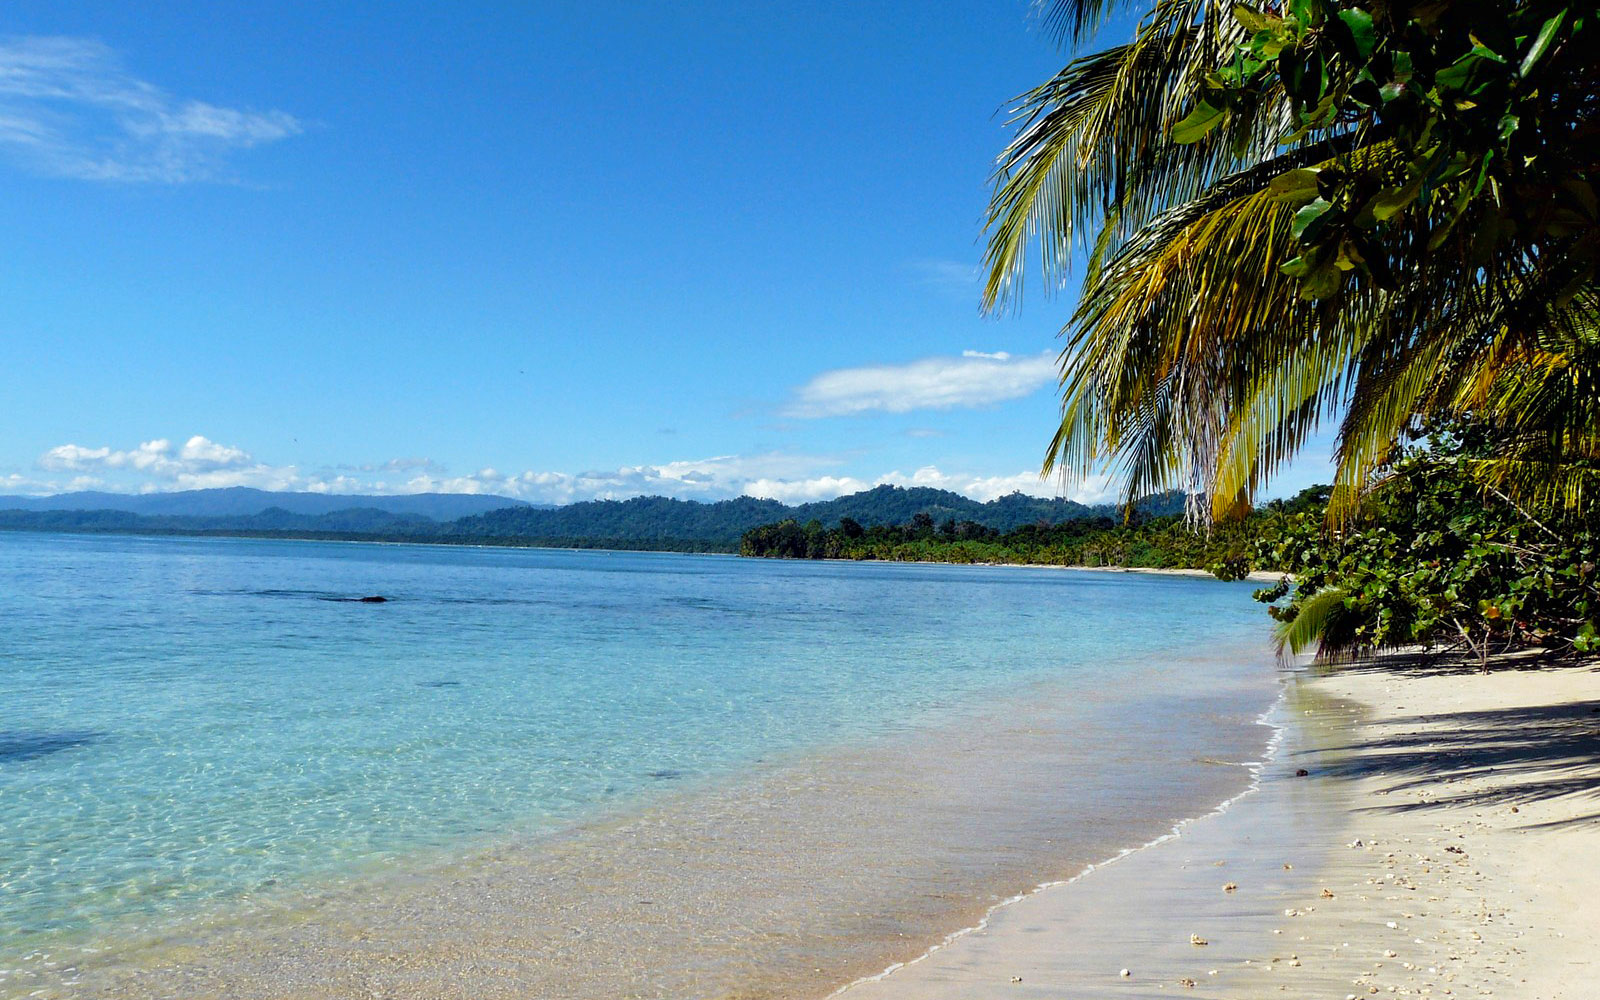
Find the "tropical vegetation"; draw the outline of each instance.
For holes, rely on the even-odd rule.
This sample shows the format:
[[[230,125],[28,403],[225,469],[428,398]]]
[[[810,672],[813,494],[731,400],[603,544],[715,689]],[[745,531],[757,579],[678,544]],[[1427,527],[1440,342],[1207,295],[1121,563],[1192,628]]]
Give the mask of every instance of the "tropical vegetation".
[[[1485,490],[1472,471],[1495,444],[1480,428],[1460,424],[1436,428],[1393,463],[1389,475],[1368,493],[1356,515],[1330,535],[1321,511],[1300,511],[1275,524],[1273,533],[1255,538],[1247,561],[1295,575],[1257,593],[1278,621],[1279,645],[1296,652],[1316,644],[1325,656],[1342,657],[1373,649],[1412,647],[1463,654],[1486,669],[1492,656],[1520,651],[1550,655],[1589,654],[1600,648],[1595,625],[1600,606],[1600,518],[1559,506],[1533,512],[1500,490]]]
[[[1593,9],[1546,0],[1390,2],[1379,0],[1161,0],[1142,15],[1131,40],[1076,59],[1019,103],[1016,136],[1002,156],[990,213],[988,304],[1015,300],[1031,260],[1054,286],[1080,257],[1084,282],[1062,357],[1063,414],[1046,461],[1085,474],[1109,460],[1125,471],[1131,496],[1176,486],[1207,497],[1218,516],[1245,502],[1315,431],[1338,417],[1339,461],[1335,513],[1346,513],[1420,416],[1471,413],[1506,425],[1508,463],[1487,473],[1516,484],[1515,462],[1578,464],[1562,481],[1562,499],[1577,503],[1592,486],[1597,424],[1568,419],[1537,427],[1514,408],[1517,375],[1570,371],[1594,336],[1600,209],[1596,181],[1600,49]],[[1052,23],[1077,42],[1128,5],[1109,0],[1059,0],[1050,7]],[[1555,481],[1540,474],[1536,493]]]
[[[1014,137],[1000,158],[989,216],[987,306],[1015,303],[1031,269],[1053,288],[1081,268],[1081,291],[1063,333],[1061,419],[1043,463],[1080,476],[1114,467],[1133,496],[1171,487],[1187,491],[1196,525],[1246,515],[1262,486],[1318,432],[1334,431],[1338,471],[1323,522],[1297,551],[1308,560],[1297,597],[1280,615],[1301,621],[1291,640],[1320,635],[1336,648],[1484,636],[1519,644],[1543,641],[1542,624],[1524,629],[1495,596],[1440,581],[1433,611],[1395,607],[1367,622],[1363,595],[1423,584],[1429,564],[1477,559],[1587,581],[1581,534],[1592,519],[1600,460],[1600,30],[1593,5],[1534,0],[1158,0],[1148,7],[1112,0],[1057,0],[1046,5],[1048,23],[1076,46],[1126,14],[1138,18],[1125,41],[1082,55],[1018,102]],[[1470,497],[1495,523],[1477,549],[1431,551],[1377,540],[1432,525]],[[1564,602],[1559,616],[1583,621],[1565,634],[1576,651],[1594,620],[1585,583],[1518,604]],[[1471,444],[1428,457],[1428,428],[1460,427]],[[1366,561],[1390,559],[1388,570],[1371,577],[1352,553],[1366,544]]]
[[[743,535],[739,552],[750,557],[884,561],[1010,564],[1206,570],[1225,579],[1241,579],[1251,571],[1278,569],[1273,556],[1287,526],[1301,524],[1300,516],[1320,519],[1327,497],[1327,487],[1312,487],[1290,500],[1273,501],[1247,517],[1217,525],[1212,532],[1196,533],[1185,522],[1180,507],[1158,515],[1137,509],[1124,516],[1121,511],[1054,523],[1028,523],[1003,531],[976,522],[948,519],[941,523],[922,513],[905,523],[864,526],[848,518],[832,529],[815,520],[803,523],[792,518],[754,528]]]

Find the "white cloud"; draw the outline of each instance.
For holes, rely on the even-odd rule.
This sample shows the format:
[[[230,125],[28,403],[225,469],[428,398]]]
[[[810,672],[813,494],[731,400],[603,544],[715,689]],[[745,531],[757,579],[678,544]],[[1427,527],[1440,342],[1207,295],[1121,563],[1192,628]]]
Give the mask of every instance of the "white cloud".
[[[114,489],[131,489],[141,492],[155,492],[167,489],[194,489],[237,486],[274,490],[310,488],[293,466],[275,467],[256,462],[248,452],[195,435],[176,448],[168,438],[152,439],[129,449],[91,448],[69,443],[49,449],[37,460],[36,467],[45,472],[75,472],[83,474],[71,481],[48,483],[47,488],[27,492],[57,492],[87,488],[80,483],[88,481]]]
[[[188,476],[216,473],[222,470],[239,470],[251,464],[251,456],[241,449],[219,444],[197,434],[175,449],[168,439],[156,439],[144,442],[131,449],[115,450],[107,446],[88,448],[75,444],[66,444],[49,449],[37,462],[38,468],[48,471],[88,471],[131,470],[162,478],[176,480]]]
[[[128,73],[115,52],[103,43],[85,38],[25,36],[0,40],[0,149],[32,170],[50,175],[102,181],[178,183],[218,178],[228,153],[294,136],[304,130],[299,120],[281,110],[249,111],[178,97]]]
[[[97,489],[105,485],[103,480],[92,476],[78,476],[62,481],[38,479],[17,473],[10,473],[0,478],[0,494],[25,496],[46,495],[59,492],[89,490]],[[3,497],[0,497],[0,507],[4,506]]]
[[[455,476],[430,459],[416,457],[305,472],[295,465],[276,466],[256,460],[248,451],[195,434],[179,446],[162,437],[123,449],[65,444],[47,450],[36,463],[41,472],[63,474],[62,478],[11,475],[0,478],[0,493],[39,495],[93,488],[142,493],[235,486],[332,494],[410,494],[430,492],[494,495],[551,504],[654,495],[713,501],[745,495],[796,503],[830,499],[884,484],[943,488],[984,502],[1015,491],[1043,497],[1060,495],[1060,480],[1044,480],[1032,471],[994,475],[944,471],[933,465],[869,477],[837,473],[838,458],[780,452],[720,456],[570,473],[547,471],[502,472],[490,466]],[[1095,477],[1071,491],[1070,498],[1089,504],[1116,499],[1115,486],[1108,477]]]
[[[746,482],[743,491],[745,495],[793,504],[832,499],[872,488],[876,483],[852,477],[822,476],[810,479],[788,480],[759,479]]]
[[[250,455],[240,449],[218,444],[202,436],[197,435],[190,438],[178,453],[180,461],[192,467],[213,469],[239,466],[250,462]]]
[[[823,373],[796,390],[793,400],[781,411],[788,417],[814,418],[860,414],[873,411],[901,413],[919,410],[981,407],[1026,396],[1056,381],[1056,362],[1053,350],[1016,358],[1004,352],[965,351],[961,357],[934,357],[903,364],[840,369]]]
[[[705,459],[672,461],[654,465],[625,466],[614,470],[591,470],[573,473],[527,471],[508,475],[489,467],[464,476],[423,474],[414,477],[392,490],[379,482],[380,492],[450,492],[503,495],[536,502],[561,504],[592,499],[623,499],[636,496],[662,495],[711,501],[730,498],[748,492],[747,484],[770,483],[775,490],[829,462],[815,457],[780,453],[766,453],[749,456],[717,456]]]

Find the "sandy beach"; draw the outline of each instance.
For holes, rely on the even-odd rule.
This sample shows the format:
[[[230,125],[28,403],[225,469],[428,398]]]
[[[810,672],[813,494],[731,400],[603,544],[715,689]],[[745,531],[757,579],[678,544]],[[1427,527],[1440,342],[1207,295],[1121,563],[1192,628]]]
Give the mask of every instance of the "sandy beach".
[[[1487,996],[1561,1000],[1600,996],[1600,724],[1600,671],[1585,667],[1491,673],[1413,666],[1296,673],[1280,710],[1281,743],[1260,774],[1259,786],[1221,811],[1182,826],[1178,835],[991,912],[985,924],[903,967],[841,991],[845,1000],[931,1000],[997,996],[1023,998],[1096,997]]]

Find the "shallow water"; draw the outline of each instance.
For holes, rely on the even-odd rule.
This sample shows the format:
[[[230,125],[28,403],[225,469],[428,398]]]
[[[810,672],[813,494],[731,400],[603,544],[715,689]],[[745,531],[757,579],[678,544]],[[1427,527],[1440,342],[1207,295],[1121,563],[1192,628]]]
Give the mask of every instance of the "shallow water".
[[[973,567],[790,563],[679,555],[12,534],[0,537],[0,612],[12,627],[0,655],[0,990],[87,996],[88,982],[138,969],[148,994],[368,995],[376,982],[397,995],[458,995],[791,996],[799,968],[816,989],[916,952],[994,900],[1148,838],[1235,790],[1266,735],[1247,723],[1273,695],[1263,620],[1245,585],[1198,579]]]

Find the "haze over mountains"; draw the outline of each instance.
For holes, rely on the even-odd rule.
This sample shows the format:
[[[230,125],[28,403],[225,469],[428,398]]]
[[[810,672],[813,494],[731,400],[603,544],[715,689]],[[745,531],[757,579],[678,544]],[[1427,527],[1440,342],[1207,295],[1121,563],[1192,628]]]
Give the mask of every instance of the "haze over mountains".
[[[305,492],[276,492],[244,487],[222,488],[136,494],[85,491],[41,497],[0,496],[0,510],[57,511],[109,510],[151,516],[213,517],[250,516],[274,507],[294,514],[317,516],[354,508],[378,510],[401,515],[418,515],[434,520],[449,520],[505,507],[528,506],[524,501],[491,495],[426,493],[399,495],[341,495]]]
[[[270,492],[237,488],[139,495],[80,493],[41,498],[0,497],[0,529],[93,532],[260,535],[405,541],[735,551],[741,534],[754,527],[791,518],[803,522],[815,519],[832,528],[847,516],[866,526],[909,523],[919,513],[938,521],[973,521],[1004,532],[1025,524],[1121,516],[1117,505],[1086,506],[1069,500],[1032,497],[1018,492],[983,503],[943,489],[884,486],[835,499],[795,506],[746,496],[710,503],[661,497],[590,501],[544,508],[499,496],[452,494],[365,496]],[[1181,494],[1148,498],[1139,506],[1144,513],[1161,516],[1182,510]]]

